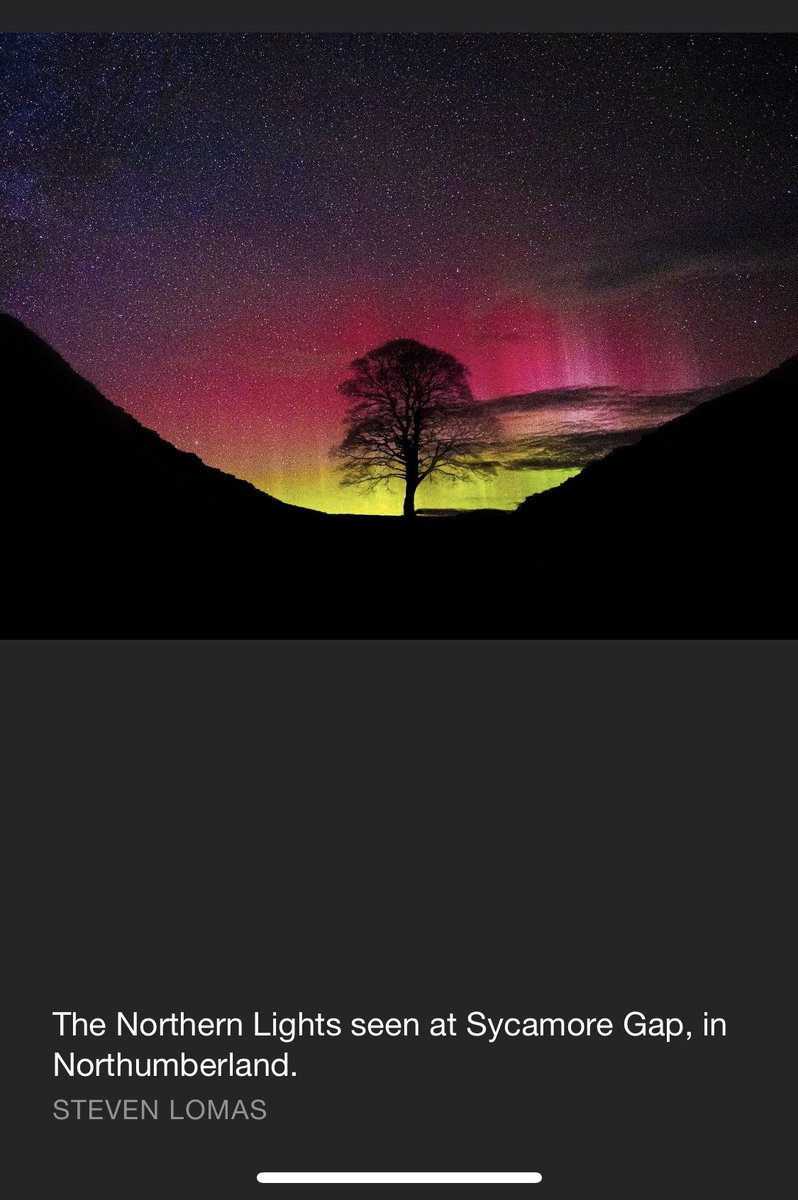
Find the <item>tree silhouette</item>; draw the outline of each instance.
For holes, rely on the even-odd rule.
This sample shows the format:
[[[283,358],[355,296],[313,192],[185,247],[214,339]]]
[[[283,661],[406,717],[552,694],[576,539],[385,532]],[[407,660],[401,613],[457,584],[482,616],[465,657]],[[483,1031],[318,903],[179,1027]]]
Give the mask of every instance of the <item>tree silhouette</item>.
[[[405,483],[404,517],[415,517],[415,493],[422,482],[434,474],[456,480],[476,473],[494,473],[495,465],[482,459],[481,454],[498,436],[498,421],[475,404],[467,381],[467,368],[452,355],[409,339],[397,339],[378,347],[350,364],[351,377],[340,384],[338,390],[352,402],[345,418],[346,435],[333,453],[345,463],[341,484],[348,486],[364,486],[368,491],[395,478]]]

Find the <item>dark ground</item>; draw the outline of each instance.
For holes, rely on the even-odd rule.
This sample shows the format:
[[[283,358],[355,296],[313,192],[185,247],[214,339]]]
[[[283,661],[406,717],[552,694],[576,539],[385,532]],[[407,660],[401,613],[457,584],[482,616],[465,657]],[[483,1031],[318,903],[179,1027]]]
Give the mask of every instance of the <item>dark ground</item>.
[[[110,403],[13,317],[0,321],[0,377],[4,382],[6,565],[4,633],[13,637],[626,637],[789,637],[795,628],[792,576],[794,568],[794,466],[798,358],[731,395],[719,397],[592,466],[558,489],[529,499],[514,513],[475,513],[432,520],[329,516],[286,505],[170,446]]]

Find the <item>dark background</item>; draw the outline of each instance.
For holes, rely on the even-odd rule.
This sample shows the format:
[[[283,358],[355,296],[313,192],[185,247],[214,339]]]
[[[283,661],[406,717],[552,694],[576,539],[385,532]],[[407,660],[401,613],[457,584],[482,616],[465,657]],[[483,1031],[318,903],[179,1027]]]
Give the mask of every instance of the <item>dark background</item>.
[[[111,10],[103,0],[76,0],[67,6],[55,0],[5,0],[2,26],[23,31],[98,31],[111,24],[116,31],[325,31],[375,30],[408,31],[521,31],[640,32],[647,31],[770,32],[796,29],[795,7],[786,0],[761,0],[755,5],[745,0],[657,0],[642,6],[638,0],[609,0],[598,8],[592,0],[563,0],[556,6],[532,6],[519,0],[494,0],[490,7],[466,0],[402,0],[401,4],[376,4],[371,0],[340,0],[333,11],[326,0],[298,0],[289,8],[267,7],[255,0],[228,0],[222,8],[213,0],[122,0]]]
[[[77,642],[3,643],[3,731],[10,880],[5,1085],[11,1096],[12,1158],[22,1181],[15,1196],[257,1198],[259,1170],[539,1170],[548,1198],[764,1197],[785,1194],[788,1179],[787,1052],[792,1040],[788,996],[795,642]],[[116,1039],[57,1040],[53,1008],[112,1018],[117,1011],[249,1016],[254,1010],[355,1015],[607,1015],[619,1024],[627,1011],[683,1016],[695,1031],[690,1044],[628,1038],[481,1040],[302,1039],[289,1048],[295,1080],[56,1081],[51,1076],[54,1049],[97,1055],[117,1048]],[[54,1096],[266,1097],[269,1115],[263,1122],[54,1122]],[[120,1047],[129,1054],[274,1054],[277,1044],[137,1039]],[[698,1036],[703,1010],[728,1019],[728,1038],[709,1042]]]

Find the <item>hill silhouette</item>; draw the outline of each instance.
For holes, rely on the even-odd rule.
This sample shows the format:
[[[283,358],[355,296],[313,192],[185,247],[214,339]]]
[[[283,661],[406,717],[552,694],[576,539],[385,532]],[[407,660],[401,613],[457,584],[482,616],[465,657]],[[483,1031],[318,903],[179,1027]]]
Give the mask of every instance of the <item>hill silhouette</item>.
[[[634,445],[618,448],[554,490],[527,498],[519,507],[515,517],[533,530],[536,554],[561,563],[576,559],[593,570],[599,560],[612,572],[628,577],[630,572],[670,573],[686,588],[690,577],[704,584],[704,595],[717,592],[721,579],[745,596],[763,590],[776,610],[783,601],[777,589],[786,582],[794,561],[795,468],[793,463],[798,429],[798,359],[796,355],[763,377],[711,400],[641,437]],[[700,589],[690,601],[701,604]]]
[[[179,450],[103,396],[92,384],[80,376],[43,340],[15,318],[0,313],[0,368],[7,398],[3,416],[6,435],[17,450],[13,464],[29,487],[38,477],[42,499],[58,494],[60,514],[54,514],[48,503],[43,513],[43,530],[57,517],[62,520],[79,518],[90,525],[103,519],[96,500],[103,495],[105,507],[113,510],[114,519],[139,533],[148,516],[157,514],[158,524],[200,519],[241,519],[250,514],[260,518],[290,515],[291,508],[241,480],[203,463],[196,455]]]
[[[45,632],[125,630],[137,612],[146,631],[157,629],[157,614],[203,612],[212,598],[229,587],[241,589],[249,568],[243,550],[269,558],[271,536],[284,548],[288,531],[297,520],[306,525],[323,519],[320,514],[286,505],[244,481],[204,464],[196,455],[179,450],[107,399],[34,332],[12,316],[0,315],[0,378],[5,398],[2,417],[7,450],[1,478],[7,531],[7,564],[10,568],[7,606],[24,628]]]
[[[481,512],[413,522],[381,517],[337,517],[289,506],[177,449],[106,399],[39,337],[12,317],[0,316],[0,374],[6,451],[2,474],[6,521],[5,634],[12,636],[263,636],[415,638],[438,637],[777,635],[791,632],[794,622],[788,584],[794,551],[792,463],[776,456],[793,453],[798,358],[754,383],[712,401],[594,464],[563,486],[525,501],[516,513]]]

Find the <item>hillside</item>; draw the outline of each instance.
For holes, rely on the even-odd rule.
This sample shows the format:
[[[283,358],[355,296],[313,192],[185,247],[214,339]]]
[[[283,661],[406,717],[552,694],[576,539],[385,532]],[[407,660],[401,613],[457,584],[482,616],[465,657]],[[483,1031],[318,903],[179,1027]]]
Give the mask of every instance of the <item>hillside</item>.
[[[793,460],[798,430],[798,355],[765,376],[734,391],[709,400],[692,411],[647,434],[633,445],[616,450],[552,491],[532,496],[520,505],[514,519],[529,529],[537,555],[564,563],[577,560],[593,571],[599,561],[614,571],[669,569],[688,589],[687,573],[697,571],[704,578],[710,570],[737,577],[737,589],[771,587],[769,580],[783,575],[794,559],[795,467]],[[765,572],[756,583],[749,576],[753,570]]]
[[[0,313],[0,370],[5,398],[3,414],[5,435],[15,452],[7,468],[26,492],[36,479],[37,486],[29,501],[41,500],[44,527],[54,518],[50,502],[57,500],[61,519],[82,519],[91,525],[112,518],[137,530],[152,520],[159,526],[188,519],[229,520],[251,515],[264,519],[298,513],[249,484],[204,464],[197,456],[179,450],[105,398],[91,383],[81,377],[45,342],[15,318]],[[12,484],[7,472],[4,486]]]

